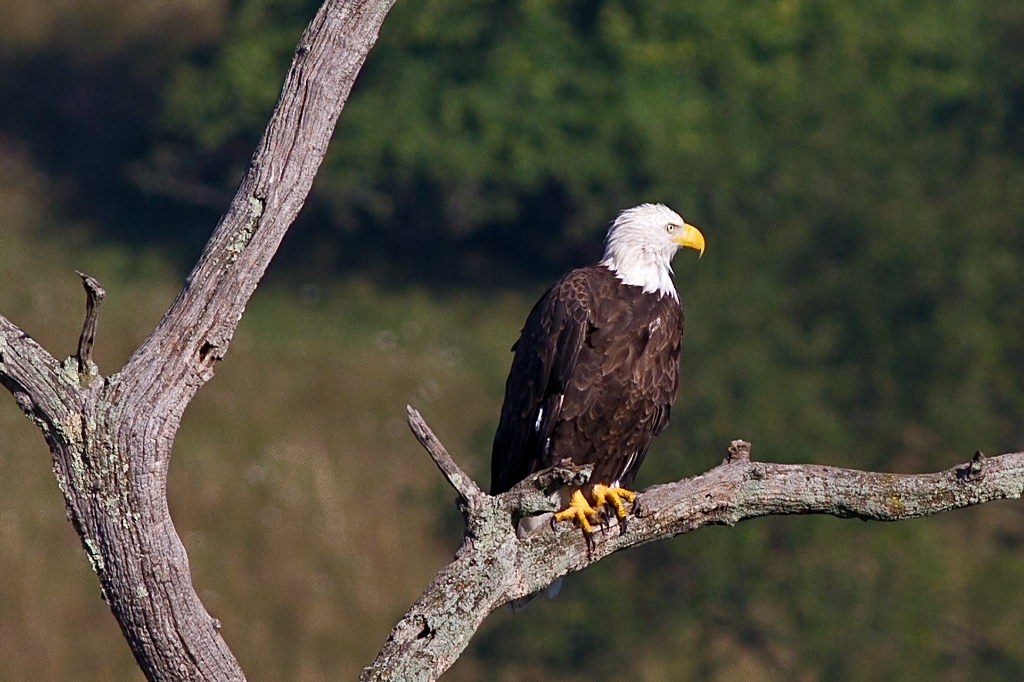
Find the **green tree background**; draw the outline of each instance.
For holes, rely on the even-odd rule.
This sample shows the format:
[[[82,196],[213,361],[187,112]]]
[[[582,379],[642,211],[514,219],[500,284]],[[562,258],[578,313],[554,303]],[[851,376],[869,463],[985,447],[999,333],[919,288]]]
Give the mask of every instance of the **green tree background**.
[[[274,681],[350,678],[371,659],[393,623],[455,549],[461,528],[448,491],[402,425],[406,402],[419,406],[459,460],[483,482],[513,340],[533,300],[558,273],[598,256],[604,227],[617,210],[649,199],[669,203],[708,235],[705,258],[676,260],[677,280],[687,315],[680,400],[639,477],[641,486],[697,473],[717,463],[732,438],[752,440],[756,458],[908,472],[945,468],[972,455],[1024,449],[1024,7],[1016,0],[698,0],[686,1],[428,0],[396,5],[352,94],[309,203],[252,303],[226,361],[186,414],[171,469],[171,504],[201,595],[251,676]],[[71,353],[83,307],[74,268],[97,276],[110,293],[101,315],[97,359],[103,372],[115,371],[161,316],[229,198],[270,110],[295,43],[316,3],[281,0],[56,3],[0,0],[0,310],[58,355]],[[1024,517],[1019,504],[1004,503],[929,520],[886,526],[820,518],[767,519],[698,533],[619,555],[569,579],[561,597],[517,615],[494,614],[448,677],[452,679],[581,680],[608,673],[646,680],[1010,680],[1024,676]],[[0,416],[0,669],[3,680],[139,678],[67,522],[39,435],[7,400]]]

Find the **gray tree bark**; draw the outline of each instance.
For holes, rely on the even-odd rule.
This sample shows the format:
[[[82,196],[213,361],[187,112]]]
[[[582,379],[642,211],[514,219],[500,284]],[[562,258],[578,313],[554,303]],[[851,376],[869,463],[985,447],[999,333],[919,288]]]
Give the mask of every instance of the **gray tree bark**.
[[[102,290],[94,280],[83,276],[88,294],[88,312],[76,357],[58,362],[14,324],[0,315],[0,381],[42,431],[53,455],[54,469],[69,515],[100,582],[103,595],[148,680],[244,680],[244,674],[219,633],[219,623],[208,614],[192,586],[187,556],[168,513],[166,479],[172,444],[186,406],[224,356],[248,300],[308,194],[339,114],[393,0],[327,0],[301,37],[277,105],[236,194],[179,295],[156,328],[118,373],[103,378],[90,358]]]

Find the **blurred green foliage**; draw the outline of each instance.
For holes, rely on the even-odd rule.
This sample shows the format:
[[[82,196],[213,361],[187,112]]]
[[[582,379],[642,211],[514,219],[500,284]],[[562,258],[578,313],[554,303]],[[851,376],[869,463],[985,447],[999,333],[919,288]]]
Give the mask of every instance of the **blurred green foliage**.
[[[1021,123],[1017,100],[1024,78],[1019,64],[1021,13],[1014,2],[759,2],[708,0],[696,2],[455,2],[396,5],[348,104],[315,194],[339,232],[371,235],[382,260],[439,244],[456,253],[427,274],[450,273],[453,262],[484,278],[456,257],[484,249],[486,261],[518,259],[520,270],[545,273],[594,241],[612,213],[643,198],[657,198],[678,207],[695,221],[726,233],[717,242],[736,258],[800,275],[827,245],[834,259],[854,258],[864,238],[855,226],[870,222],[887,241],[918,243],[940,224],[963,222],[980,203],[992,204],[997,197],[949,196],[1006,188],[1005,217],[1020,216],[1020,201],[1013,201]],[[233,138],[252,140],[277,97],[273,82],[313,6],[285,0],[241,1],[215,54],[177,67],[165,96],[165,119],[190,149],[221,149]]]
[[[901,471],[943,469],[971,455],[1024,449],[1024,5],[1015,0],[561,1],[397,3],[344,111],[309,205],[243,322],[227,360],[186,416],[172,466],[172,507],[204,599],[250,673],[265,679],[312,680],[355,674],[456,544],[460,528],[447,491],[401,426],[404,403],[418,404],[457,457],[483,481],[512,341],[530,304],[551,277],[598,254],[604,226],[618,209],[646,200],[665,201],[702,228],[709,240],[705,257],[675,263],[687,318],[679,402],[639,477],[641,486],[697,473],[717,463],[732,438],[752,440],[755,457]],[[284,0],[170,3],[120,16],[113,1],[96,1],[70,19],[55,6],[3,1],[13,18],[0,28],[0,310],[58,354],[71,352],[81,303],[71,268],[87,270],[108,287],[97,350],[101,369],[112,372],[156,322],[250,155],[313,3]],[[885,526],[819,518],[768,519],[698,533],[617,556],[569,579],[559,599],[492,616],[450,675],[452,679],[581,680],[610,669],[645,680],[1008,680],[1024,675],[1024,517],[1018,504],[999,504],[935,519]],[[133,669],[63,518],[37,436],[12,407],[0,413],[0,566],[11,579],[0,587],[0,679],[121,679]]]

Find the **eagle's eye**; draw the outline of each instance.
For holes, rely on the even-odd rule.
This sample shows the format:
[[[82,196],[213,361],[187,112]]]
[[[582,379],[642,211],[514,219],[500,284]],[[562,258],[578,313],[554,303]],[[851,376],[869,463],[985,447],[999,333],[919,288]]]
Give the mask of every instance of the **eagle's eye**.
[[[665,228],[668,234],[673,234],[678,228],[678,226],[674,224],[668,224]]]

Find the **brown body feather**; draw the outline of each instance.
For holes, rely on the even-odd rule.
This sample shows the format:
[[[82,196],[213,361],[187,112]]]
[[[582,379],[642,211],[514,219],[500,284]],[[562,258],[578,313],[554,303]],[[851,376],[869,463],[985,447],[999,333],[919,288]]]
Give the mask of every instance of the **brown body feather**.
[[[577,464],[594,464],[592,482],[630,486],[653,438],[665,428],[678,386],[678,361],[683,319],[678,301],[670,295],[643,292],[642,287],[623,284],[609,268],[599,265],[572,271],[549,289],[532,310],[517,341],[492,454],[491,494],[504,492],[530,474],[567,459]]]

